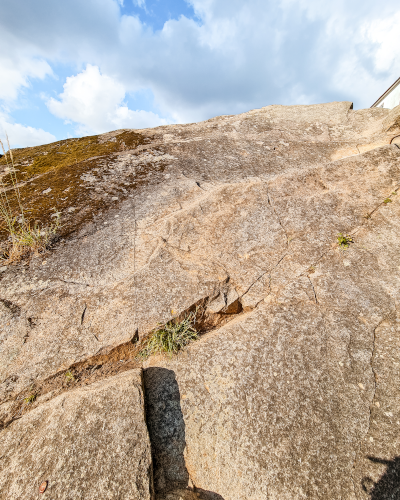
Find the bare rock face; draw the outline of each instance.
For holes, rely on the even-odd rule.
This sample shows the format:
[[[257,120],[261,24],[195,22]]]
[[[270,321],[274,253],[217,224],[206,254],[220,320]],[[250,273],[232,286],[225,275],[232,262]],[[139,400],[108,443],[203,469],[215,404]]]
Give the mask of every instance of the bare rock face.
[[[46,254],[0,272],[0,441],[19,442],[20,424],[60,404],[62,398],[105,387],[143,363],[136,358],[138,341],[145,338],[155,327],[196,308],[203,314],[198,324],[201,339],[174,357],[152,357],[144,363],[146,418],[153,454],[155,490],[160,499],[252,500],[337,499],[355,500],[396,498],[400,477],[399,331],[400,269],[400,184],[399,111],[377,108],[355,111],[348,101],[310,106],[270,106],[236,116],[222,116],[197,124],[168,126],[138,131],[118,131],[93,139],[89,146],[98,156],[84,158],[74,166],[66,161],[50,170],[34,171],[21,189],[27,203],[37,203],[38,193],[59,193],[42,206],[44,219],[59,198],[65,223],[56,246]],[[109,408],[108,422],[130,413],[114,403]],[[102,483],[98,498],[126,498]],[[113,442],[124,458],[126,441],[118,434]],[[10,448],[9,463],[27,451]],[[23,402],[32,392],[38,396],[31,406]]]
[[[152,499],[151,450],[144,415],[144,401],[142,387],[141,370],[132,370],[86,387],[73,390],[41,404],[30,412],[8,426],[1,434],[0,480],[1,488],[0,499],[29,500],[40,496],[40,485],[44,489],[43,498],[60,499],[77,499],[94,500],[107,498],[133,500]]]

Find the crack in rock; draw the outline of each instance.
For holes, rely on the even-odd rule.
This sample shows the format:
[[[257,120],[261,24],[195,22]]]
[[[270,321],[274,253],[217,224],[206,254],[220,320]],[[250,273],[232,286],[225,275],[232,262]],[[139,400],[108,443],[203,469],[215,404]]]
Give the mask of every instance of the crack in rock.
[[[277,218],[278,222],[285,234],[286,240],[286,244],[288,248],[290,242],[287,233],[287,232],[283,224],[282,223],[280,218],[274,206],[272,205],[269,193],[268,186],[267,184],[267,197],[268,203],[273,211],[275,215]]]
[[[315,301],[316,304],[319,304],[316,293],[314,286],[309,276],[307,276],[308,279],[310,283],[313,290]]]
[[[87,305],[85,303],[84,308],[81,316],[81,320],[80,324],[82,325],[84,321],[85,315],[87,309]],[[96,340],[98,340],[97,338],[96,336]]]

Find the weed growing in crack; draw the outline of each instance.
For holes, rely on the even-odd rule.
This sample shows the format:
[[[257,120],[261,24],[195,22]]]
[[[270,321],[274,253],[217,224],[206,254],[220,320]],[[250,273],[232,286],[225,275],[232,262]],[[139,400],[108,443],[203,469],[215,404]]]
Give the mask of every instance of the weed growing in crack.
[[[25,398],[24,397],[24,402],[28,404],[31,404],[36,400],[37,396],[35,393],[31,393],[30,395]]]
[[[340,248],[345,249],[346,249],[351,245],[349,244],[354,242],[354,241],[352,237],[348,235],[345,235],[341,233],[339,233],[337,237],[338,244]]]
[[[393,201],[389,198],[387,198],[382,202],[385,204],[391,203]]]
[[[75,378],[73,374],[72,375],[71,371],[67,371],[65,374],[65,375],[67,382],[71,382],[75,380]]]
[[[169,322],[163,327],[153,332],[147,340],[145,345],[138,354],[138,357],[142,358],[146,358],[154,354],[168,353],[169,355],[173,355],[185,347],[190,343],[198,338],[198,334],[194,327],[196,315],[196,312],[192,312],[179,322],[173,320]]]
[[[0,144],[3,151],[7,166],[5,170],[6,175],[8,175],[11,182],[11,186],[7,186],[4,181],[2,176],[0,176],[0,217],[5,225],[9,235],[7,247],[0,258],[7,264],[18,261],[23,257],[32,254],[38,254],[42,252],[47,248],[60,226],[60,212],[54,211],[55,222],[45,228],[40,228],[38,221],[32,225],[26,218],[21,199],[16,172],[12,150],[7,136],[8,151],[6,152],[1,139]],[[18,206],[18,214],[13,213],[7,191],[9,189],[13,190]]]

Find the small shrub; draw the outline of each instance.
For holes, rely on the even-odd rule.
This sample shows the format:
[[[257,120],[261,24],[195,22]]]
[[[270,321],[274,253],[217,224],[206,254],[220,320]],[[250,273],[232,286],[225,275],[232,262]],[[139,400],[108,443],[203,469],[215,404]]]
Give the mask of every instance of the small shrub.
[[[348,248],[350,244],[354,242],[353,238],[351,236],[342,234],[343,233],[339,233],[337,237],[337,239],[339,247],[344,248]]]
[[[198,334],[194,327],[196,313],[192,312],[184,319],[180,322],[170,321],[164,327],[153,332],[147,340],[145,345],[141,350],[138,355],[141,358],[146,358],[154,354],[167,353],[171,355],[176,353],[190,343],[198,338]]]

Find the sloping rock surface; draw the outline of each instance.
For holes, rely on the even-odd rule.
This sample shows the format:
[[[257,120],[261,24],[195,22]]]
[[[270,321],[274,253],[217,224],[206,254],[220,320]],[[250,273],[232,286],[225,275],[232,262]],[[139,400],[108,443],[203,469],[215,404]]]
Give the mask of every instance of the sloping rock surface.
[[[5,432],[67,393],[87,384],[107,384],[117,373],[139,366],[134,344],[158,325],[197,307],[206,319],[200,324],[201,339],[173,358],[153,357],[144,363],[146,417],[153,451],[155,486],[158,495],[230,500],[291,499],[385,499],[397,494],[400,474],[399,336],[400,244],[400,150],[398,146],[400,108],[353,111],[349,102],[307,106],[271,106],[236,116],[222,116],[203,123],[135,131],[129,147],[107,146],[107,156],[89,157],[74,165],[65,163],[27,179],[23,187],[27,193],[58,192],[44,207],[43,217],[49,217],[51,205],[62,199],[65,229],[51,253],[3,270],[1,274],[0,416]],[[130,131],[118,131],[95,139],[105,149],[104,143],[127,143]],[[338,234],[352,236],[348,248],[339,246]],[[39,396],[32,406],[22,403],[31,390]],[[64,377],[68,369],[75,378],[70,384]],[[71,180],[61,186],[59,178]]]
[[[1,489],[0,498],[20,500],[38,498],[40,484],[48,482],[43,498],[60,499],[83,499],[87,500],[110,499],[144,500],[152,498],[151,452],[145,420],[141,370],[133,370],[67,393],[42,404],[20,419],[13,422],[1,435],[0,479]]]

